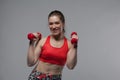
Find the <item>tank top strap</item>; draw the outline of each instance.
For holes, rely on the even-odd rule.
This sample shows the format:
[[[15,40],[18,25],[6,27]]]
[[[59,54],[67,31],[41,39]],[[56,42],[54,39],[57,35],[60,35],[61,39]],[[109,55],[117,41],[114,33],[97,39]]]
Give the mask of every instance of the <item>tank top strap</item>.
[[[68,44],[67,39],[68,38],[64,37],[64,46],[68,48]]]
[[[45,44],[48,44],[50,40],[50,36],[51,35],[47,36],[47,38],[45,42]]]

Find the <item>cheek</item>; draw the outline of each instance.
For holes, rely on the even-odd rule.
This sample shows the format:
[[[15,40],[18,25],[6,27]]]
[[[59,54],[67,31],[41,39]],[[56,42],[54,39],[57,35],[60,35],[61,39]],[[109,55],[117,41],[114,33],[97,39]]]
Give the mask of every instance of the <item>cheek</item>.
[[[48,26],[50,30],[51,28],[53,27],[49,25],[50,26]]]
[[[63,28],[63,27],[60,28],[62,32]]]

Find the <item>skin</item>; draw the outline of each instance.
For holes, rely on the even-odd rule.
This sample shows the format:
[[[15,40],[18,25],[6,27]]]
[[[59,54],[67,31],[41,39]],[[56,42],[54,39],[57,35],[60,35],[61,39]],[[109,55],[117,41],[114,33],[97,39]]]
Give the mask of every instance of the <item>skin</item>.
[[[29,46],[28,50],[27,59],[27,65],[30,67],[35,65],[36,64],[35,68],[34,69],[47,74],[49,74],[47,73],[55,75],[58,74],[62,74],[62,69],[63,71],[64,66],[56,65],[57,64],[52,64],[45,62],[41,62],[43,61],[38,60],[41,50],[41,49],[45,42],[47,38],[48,37],[43,38],[40,40],[38,40],[38,35],[37,33],[33,33],[36,37]],[[63,30],[64,26],[64,22],[63,24],[61,20],[60,20],[59,16],[52,16],[50,17],[49,17],[48,21],[48,25],[51,32],[50,45],[53,45],[51,46],[59,48],[63,45],[64,41],[64,36],[65,38]],[[72,43],[68,40],[67,39],[68,44],[69,52],[68,50],[67,57],[66,65],[70,70],[75,68],[77,61],[77,48],[74,48],[74,44],[70,44]],[[77,38],[78,40],[78,36],[77,35],[73,35],[72,38]],[[36,46],[33,45],[37,42],[38,42]]]

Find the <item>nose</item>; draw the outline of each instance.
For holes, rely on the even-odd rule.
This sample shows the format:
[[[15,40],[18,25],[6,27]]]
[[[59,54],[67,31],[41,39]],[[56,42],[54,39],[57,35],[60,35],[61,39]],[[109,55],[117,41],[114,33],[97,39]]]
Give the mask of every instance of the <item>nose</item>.
[[[56,24],[54,24],[53,23],[52,28],[56,28]]]

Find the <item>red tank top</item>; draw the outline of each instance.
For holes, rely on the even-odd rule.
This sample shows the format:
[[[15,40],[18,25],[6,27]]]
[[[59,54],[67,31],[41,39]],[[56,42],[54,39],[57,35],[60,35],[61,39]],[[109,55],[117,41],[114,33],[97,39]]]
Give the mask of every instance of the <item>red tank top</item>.
[[[61,48],[58,48],[51,46],[50,41],[50,36],[48,36],[45,43],[42,48],[41,51],[39,59],[40,60],[44,62],[49,62],[47,63],[55,64],[63,66],[65,65],[68,51],[68,45],[67,40],[68,39],[64,38],[64,43]]]

